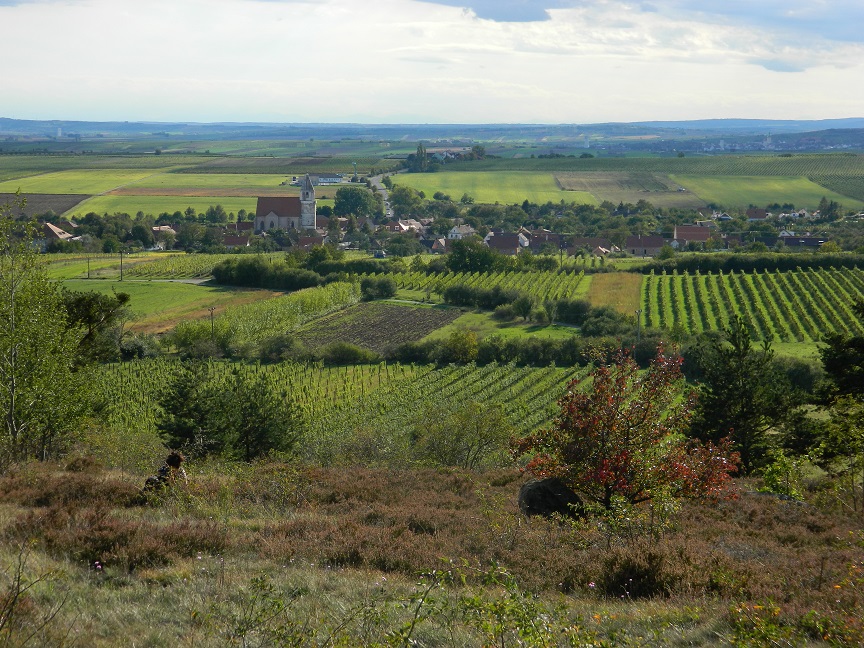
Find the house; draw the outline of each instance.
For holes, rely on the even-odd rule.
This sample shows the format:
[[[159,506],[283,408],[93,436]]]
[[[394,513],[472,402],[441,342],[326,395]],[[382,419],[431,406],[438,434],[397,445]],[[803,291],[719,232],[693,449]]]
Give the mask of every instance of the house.
[[[602,237],[574,237],[568,241],[567,254],[573,256],[580,254],[587,250],[596,256],[604,256],[612,252],[621,251],[618,247],[614,245],[610,239]]]
[[[178,233],[175,227],[168,225],[160,225],[158,226],[154,226],[151,228],[154,236],[158,237],[160,235],[168,234],[175,235]]]
[[[425,228],[420,221],[411,218],[399,221],[404,224],[407,230],[413,230],[418,233],[422,234],[425,230]]]
[[[446,239],[442,237],[430,239],[421,239],[419,242],[429,253],[440,254],[446,253]]]
[[[528,234],[529,244],[532,252],[536,254],[544,250],[548,250],[554,248],[556,251],[560,249],[562,240],[561,235],[545,230],[535,230]]]
[[[498,234],[490,233],[485,237],[484,242],[488,247],[506,255],[516,255],[524,249],[529,247],[529,241],[522,233],[514,234],[502,233]]]
[[[250,247],[250,240],[249,236],[224,233],[222,239],[223,245],[229,250],[242,247]]]
[[[54,241],[65,241],[73,238],[73,235],[58,227],[50,223],[44,223],[43,229],[45,240],[49,242]]]
[[[749,208],[746,212],[748,222],[763,222],[767,220],[772,214],[766,210],[758,208]]]
[[[402,221],[387,221],[382,227],[382,229],[388,232],[395,233],[404,233],[408,231],[407,225]]]
[[[710,228],[692,225],[676,225],[673,232],[673,239],[680,244],[686,245],[690,243],[704,244],[714,233]]]
[[[227,229],[234,231],[238,233],[244,233],[251,234],[254,230],[254,222],[250,221],[237,221],[239,222],[229,223],[226,226]]]
[[[453,226],[446,237],[451,240],[460,240],[466,237],[471,236],[476,234],[476,230],[468,224]]]
[[[660,251],[667,242],[660,236],[640,236],[628,236],[625,243],[625,250],[633,256],[642,257],[653,257],[658,255]]]
[[[305,250],[310,250],[312,247],[324,245],[325,236],[299,236],[295,247]]]
[[[257,203],[254,222],[254,232],[259,233],[272,229],[290,230],[295,229],[317,229],[315,190],[310,177],[307,173],[300,184],[300,196],[259,197]]]

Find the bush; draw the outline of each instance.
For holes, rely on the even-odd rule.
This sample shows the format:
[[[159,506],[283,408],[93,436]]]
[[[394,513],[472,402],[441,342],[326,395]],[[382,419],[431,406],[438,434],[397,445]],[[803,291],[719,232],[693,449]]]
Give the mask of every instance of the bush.
[[[516,316],[515,312],[512,305],[501,305],[495,308],[493,315],[494,318],[501,321],[512,321]]]
[[[361,293],[363,301],[370,301],[376,299],[383,299],[392,298],[396,293],[397,289],[397,285],[394,278],[387,276],[381,277],[367,277],[361,280]]]
[[[321,356],[325,363],[333,365],[344,365],[367,364],[377,363],[381,361],[381,356],[373,351],[347,342],[335,342],[325,347],[321,354]]]

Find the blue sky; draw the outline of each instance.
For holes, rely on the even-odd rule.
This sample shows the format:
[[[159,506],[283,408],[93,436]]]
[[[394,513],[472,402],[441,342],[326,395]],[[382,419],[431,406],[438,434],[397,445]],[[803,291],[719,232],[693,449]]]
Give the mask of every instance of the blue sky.
[[[864,2],[847,0],[643,0],[377,0],[365,3],[349,0],[0,0],[0,22],[4,27],[0,58],[4,63],[0,116],[40,119],[328,122],[555,123],[722,118],[814,119],[864,116]]]

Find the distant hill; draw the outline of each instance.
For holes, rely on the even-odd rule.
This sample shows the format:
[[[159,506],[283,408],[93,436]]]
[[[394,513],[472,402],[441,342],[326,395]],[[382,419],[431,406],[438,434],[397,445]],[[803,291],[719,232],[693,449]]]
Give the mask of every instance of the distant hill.
[[[636,122],[631,125],[646,127],[652,129],[694,130],[727,134],[780,133],[799,133],[832,129],[864,129],[864,118],[846,118],[844,119],[809,120],[771,120],[749,119],[717,119],[678,121],[660,121]]]

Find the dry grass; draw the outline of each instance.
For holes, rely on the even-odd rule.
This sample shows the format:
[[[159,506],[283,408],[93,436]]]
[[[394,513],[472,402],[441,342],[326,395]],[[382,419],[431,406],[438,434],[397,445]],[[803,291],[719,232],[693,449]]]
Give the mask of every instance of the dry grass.
[[[641,304],[640,290],[643,276],[635,273],[619,272],[614,273],[604,273],[592,275],[592,280],[588,291],[587,298],[594,307],[611,306],[621,313],[632,317]]]
[[[147,638],[141,645],[159,645],[180,639],[194,645],[219,645],[243,608],[276,599],[285,604],[280,629],[314,632],[318,642],[287,645],[320,645],[325,628],[351,628],[346,645],[372,644],[403,625],[417,601],[417,574],[437,571],[434,600],[454,615],[448,628],[444,617],[422,623],[423,645],[481,645],[482,633],[465,609],[471,597],[480,596],[482,612],[540,605],[556,624],[578,624],[584,646],[590,637],[616,637],[616,645],[687,645],[731,641],[743,646],[748,633],[764,638],[763,646],[785,635],[805,641],[834,636],[836,645],[864,640],[862,578],[851,566],[860,565],[864,539],[860,520],[813,506],[750,493],[716,505],[686,504],[671,526],[655,536],[626,525],[614,535],[597,521],[581,524],[522,518],[515,499],[524,477],[514,470],[473,473],[451,470],[320,469],[272,463],[192,471],[189,487],[149,501],[139,497],[140,476],[107,472],[85,461],[72,466],[75,472],[48,465],[29,466],[0,478],[4,509],[2,534],[8,547],[31,542],[36,563],[64,576],[33,603],[47,610],[61,589],[70,595],[60,619],[74,625],[70,637],[94,637],[92,645],[126,645],[132,636]],[[501,569],[514,577],[518,593],[500,579],[490,590],[489,579]],[[445,582],[454,570],[466,578],[464,584]],[[519,592],[534,592],[539,598],[525,598]]]

